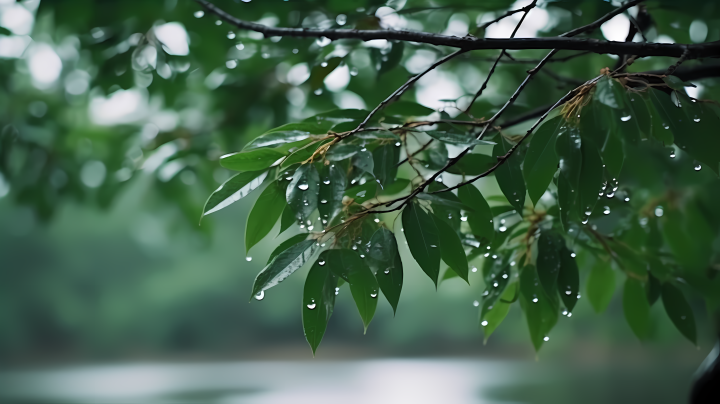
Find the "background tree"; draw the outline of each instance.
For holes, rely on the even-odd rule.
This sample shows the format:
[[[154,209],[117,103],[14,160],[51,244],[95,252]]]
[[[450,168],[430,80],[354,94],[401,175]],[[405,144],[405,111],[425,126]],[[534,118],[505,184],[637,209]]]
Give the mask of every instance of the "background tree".
[[[247,220],[244,239],[246,251],[271,233],[279,220],[281,233],[298,225],[304,232],[280,244],[256,279],[251,295],[256,298],[306,264],[309,268],[302,305],[304,331],[313,351],[319,346],[339,289],[347,283],[366,329],[382,294],[396,311],[402,291],[404,244],[434,284],[456,276],[467,281],[473,262],[480,264],[486,290],[477,305],[486,339],[498,327],[511,305],[518,303],[525,313],[533,346],[539,350],[561,315],[570,316],[580,297],[580,271],[587,271],[587,298],[595,309],[602,312],[615,289],[613,270],[626,274],[622,295],[627,322],[638,338],[647,338],[650,306],[660,301],[672,322],[693,343],[697,338],[693,312],[685,295],[705,300],[710,314],[718,311],[717,241],[720,218],[712,207],[717,193],[719,110],[714,98],[714,81],[703,81],[702,93],[689,82],[717,76],[719,6],[698,0],[689,5],[668,1],[593,2],[563,1],[542,3],[386,1],[270,2],[217,2],[113,3],[41,2],[34,31],[47,34],[47,42],[22,47],[22,32],[4,31],[5,37],[30,54],[26,65],[4,62],[3,128],[0,153],[3,191],[50,219],[56,205],[67,197],[107,206],[139,170],[158,172],[153,192],[179,206],[191,222],[225,207],[256,190],[260,195]],[[457,98],[438,101],[416,91],[415,83],[436,70],[453,73],[463,84]],[[145,99],[151,123],[125,122],[110,100]],[[631,22],[618,43],[603,38],[600,27],[622,14]],[[475,181],[492,176],[503,196],[484,197]],[[202,206],[202,199],[225,174],[216,168],[218,158],[222,167],[241,172],[226,180]],[[511,27],[506,39],[483,39],[499,26]],[[502,74],[516,83],[511,89],[492,85]],[[536,22],[552,13],[555,23],[540,27]],[[65,36],[64,27],[71,27],[80,37]],[[53,77],[46,72],[55,63],[61,66]],[[535,26],[529,39],[522,27]]]

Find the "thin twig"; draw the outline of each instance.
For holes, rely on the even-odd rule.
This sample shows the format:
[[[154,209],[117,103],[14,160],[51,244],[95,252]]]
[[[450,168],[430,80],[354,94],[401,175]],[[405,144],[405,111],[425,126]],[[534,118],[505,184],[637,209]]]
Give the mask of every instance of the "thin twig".
[[[677,61],[676,63],[668,67],[668,68],[665,73],[666,76],[672,75],[675,71],[687,58],[689,54],[689,50],[685,50],[682,55]]]
[[[480,32],[484,30],[489,26],[500,21],[517,13],[522,12],[527,12],[531,9],[535,7],[537,1],[533,1],[531,4],[522,8],[508,11],[506,13],[499,17],[487,22],[482,25],[478,26],[475,31],[476,35]]]

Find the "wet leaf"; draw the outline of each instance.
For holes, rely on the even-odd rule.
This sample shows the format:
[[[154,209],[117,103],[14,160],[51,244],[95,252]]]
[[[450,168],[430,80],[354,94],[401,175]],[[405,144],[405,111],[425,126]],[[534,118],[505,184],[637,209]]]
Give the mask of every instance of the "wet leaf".
[[[621,84],[614,79],[612,79],[608,76],[604,76],[597,82],[594,95],[594,100],[599,102],[611,108],[618,109],[622,109],[624,106],[622,94],[624,91]]]
[[[374,181],[370,180],[361,185],[355,186],[346,190],[344,195],[350,198],[354,199],[354,202],[360,204],[370,199],[375,198],[377,194],[378,184]]]
[[[473,209],[460,201],[456,198],[450,197],[450,192],[446,192],[444,193],[437,194],[419,193],[417,196],[418,199],[427,200],[433,202],[433,204],[437,204],[446,206],[458,209],[462,209],[468,211],[473,211]]]
[[[352,161],[353,165],[359,169],[372,175],[374,175],[374,161],[372,153],[368,151],[361,151],[353,156]]]
[[[378,74],[379,76],[391,70],[399,64],[402,58],[404,49],[404,42],[400,41],[393,41],[391,44],[391,48],[390,52],[386,55],[380,55]]]
[[[361,151],[361,146],[353,144],[345,143],[340,143],[334,145],[329,149],[325,155],[326,160],[333,162],[340,161],[347,159],[355,155]]]
[[[489,338],[506,317],[510,309],[511,303],[506,303],[513,300],[519,292],[519,283],[516,282],[509,285],[504,291],[499,300],[495,303],[493,308],[485,313],[480,319],[480,323],[484,333],[484,342],[486,343]]]
[[[288,204],[294,211],[298,220],[304,223],[308,220],[313,211],[317,208],[319,187],[319,175],[313,164],[308,164],[300,167],[296,170],[291,181],[286,190],[286,200]]]
[[[414,102],[406,101],[398,101],[391,104],[382,111],[386,115],[394,115],[404,117],[404,118],[412,116],[426,116],[436,112],[432,109],[424,106]]]
[[[441,259],[456,273],[469,284],[468,277],[468,263],[459,237],[454,229],[444,221],[435,215],[432,215],[438,234],[440,241]]]
[[[495,235],[493,223],[493,214],[487,202],[480,191],[473,184],[468,184],[458,189],[458,195],[461,201],[466,205],[472,208],[472,211],[467,212],[467,221],[471,228],[473,234],[479,242],[483,245],[490,243],[493,239]]]
[[[535,206],[545,192],[552,180],[554,175],[558,168],[559,159],[555,150],[555,145],[557,137],[562,130],[565,122],[563,117],[559,116],[542,125],[531,138],[528,150],[523,166],[523,172],[529,196]]]
[[[496,143],[477,139],[467,134],[447,131],[424,131],[427,135],[434,139],[448,144],[464,146],[485,145],[493,145]]]
[[[397,164],[399,160],[400,152],[400,148],[395,146],[394,144],[388,144],[376,148],[372,153],[374,167],[373,172],[376,179],[379,180],[383,188],[392,184],[395,180],[398,169]]]
[[[377,305],[379,289],[378,282],[365,261],[361,258],[354,251],[345,249],[327,250],[327,262],[332,272],[346,281],[350,286],[351,292],[363,322],[366,331],[368,326],[374,315]]]
[[[319,202],[317,206],[321,219],[326,221],[323,225],[330,223],[341,210],[343,206],[342,201],[347,183],[347,181],[344,170],[339,166],[334,164],[323,166],[320,175],[321,182],[319,186],[319,192],[318,196]]]
[[[522,216],[526,192],[525,183],[520,165],[522,161],[517,152],[515,152],[501,165],[495,171],[495,175],[500,188],[510,204],[514,207],[517,212]],[[493,149],[493,156],[504,156],[508,153],[512,146],[504,137],[500,136],[498,143]]]
[[[275,257],[289,248],[305,240],[309,237],[307,233],[302,233],[293,236],[289,238],[281,243],[273,250],[268,259],[266,265],[270,263]]]
[[[439,267],[441,256],[439,233],[433,219],[417,203],[409,203],[404,209],[402,213],[402,221],[404,232],[411,254],[422,269],[430,278],[436,286],[439,274]]]
[[[221,166],[236,171],[251,171],[262,170],[268,168],[274,163],[285,156],[285,153],[269,148],[252,150],[234,153],[222,156],[220,159]]]
[[[578,300],[579,292],[579,270],[575,259],[570,250],[563,246],[560,251],[560,269],[557,280],[558,291],[561,299],[566,307],[568,312],[572,312],[573,309]]]
[[[597,259],[591,269],[588,278],[586,287],[588,300],[589,300],[596,313],[600,313],[606,310],[615,292],[615,274],[609,262]]]
[[[277,181],[268,185],[258,198],[249,214],[246,224],[245,235],[245,242],[246,252],[249,252],[252,247],[269,234],[275,224],[281,216],[284,210],[287,205],[284,197],[286,187]]]
[[[455,164],[448,169],[447,172],[460,175],[479,175],[486,172],[498,162],[497,158],[487,155],[475,153],[469,153],[464,156]]]
[[[373,130],[371,131],[365,131],[359,132],[352,136],[356,138],[364,140],[392,140],[399,141],[400,139],[397,135],[387,130]]]
[[[536,351],[539,351],[545,341],[549,339],[549,333],[558,321],[559,300],[556,294],[546,295],[543,288],[540,284],[537,272],[533,266],[527,266],[522,269],[520,277],[520,302],[526,317],[532,343]]]
[[[290,247],[276,256],[257,276],[254,282],[251,295],[251,298],[260,292],[267,290],[275,286],[293,273],[305,264],[312,256],[318,248],[317,243],[313,240],[306,240]]]
[[[425,151],[425,155],[427,156],[429,168],[434,169],[440,169],[446,165],[448,158],[448,152],[447,148],[445,144],[441,142],[433,141],[430,145]]]
[[[697,345],[697,334],[694,316],[690,305],[681,291],[676,287],[670,283],[665,282],[662,286],[662,297],[663,305],[668,316],[676,327],[688,340]]]
[[[334,57],[325,61],[321,64],[317,65],[312,68],[309,80],[312,90],[314,90],[322,88],[324,80],[328,75],[338,67],[342,60],[342,58],[338,57]]]
[[[599,193],[602,189],[603,183],[603,162],[595,145],[590,139],[583,140],[581,149],[582,153],[581,163],[580,178],[578,190],[579,213],[582,218],[589,216],[598,200]]]
[[[314,354],[322,339],[327,327],[328,322],[333,310],[335,302],[335,290],[338,278],[329,268],[326,264],[326,252],[323,252],[318,259],[312,266],[309,271],[304,286],[302,308],[302,320],[305,336]]]
[[[225,182],[216,190],[212,193],[206,202],[203,211],[203,216],[216,212],[245,197],[251,192],[261,186],[268,174],[268,171],[254,171],[252,172],[245,172],[237,174]]]
[[[567,232],[570,230],[570,222],[578,217],[576,208],[577,202],[577,192],[574,192],[568,180],[563,174],[558,177],[558,204],[561,223],[564,231]]]
[[[282,234],[294,224],[296,223],[295,214],[293,210],[290,206],[286,204],[281,217],[281,226],[279,234]]]
[[[381,227],[373,235],[370,241],[370,250],[367,258],[371,268],[375,271],[377,280],[382,292],[392,307],[395,314],[396,312],[403,283],[403,268],[394,234],[385,227]]]
[[[538,250],[536,263],[538,276],[541,284],[547,295],[554,295],[557,290],[557,282],[561,266],[561,252],[565,247],[564,241],[560,235],[552,231],[541,233],[537,245]]]
[[[571,190],[574,190],[576,194],[579,193],[580,176],[582,164],[582,156],[580,131],[576,128],[571,127],[558,135],[556,143],[556,152],[559,158],[560,175],[564,177]]]

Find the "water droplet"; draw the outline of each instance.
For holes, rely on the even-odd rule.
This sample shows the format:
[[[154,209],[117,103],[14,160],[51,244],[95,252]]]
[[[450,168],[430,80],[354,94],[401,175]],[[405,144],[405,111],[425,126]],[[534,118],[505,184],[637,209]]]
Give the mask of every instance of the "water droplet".
[[[434,248],[438,248],[437,247],[436,245],[430,245],[430,247]]]
[[[306,183],[301,183],[297,185],[298,189],[302,190],[303,191],[307,190],[309,187],[310,186]]]
[[[610,208],[607,206],[605,206],[604,209],[603,214],[607,215],[611,213]]]
[[[549,337],[547,336],[546,336],[542,339],[547,342],[548,340],[549,342]]]
[[[472,267],[471,271],[474,273],[477,272],[478,268],[476,267]]]
[[[699,164],[695,166],[694,169],[696,171],[700,171],[702,168],[700,164]]]
[[[629,202],[630,200],[629,196],[628,198],[627,196],[624,200],[625,202]]]
[[[701,121],[701,119],[699,118],[694,118],[693,121],[697,123]]]
[[[491,246],[487,246],[487,248],[485,249],[490,250],[491,248]]]
[[[229,33],[228,31],[227,38],[229,39],[233,39],[237,36],[236,35],[234,32],[230,31]]]
[[[494,259],[497,259],[498,256],[496,255],[492,255],[493,260]]]
[[[562,315],[567,316],[568,313],[570,313],[566,310],[563,310],[562,313]]]
[[[581,298],[581,295],[579,294],[577,294],[576,298],[579,299]]]
[[[358,69],[355,67],[354,67],[350,70],[350,74],[353,76],[357,76],[358,73]]]
[[[343,25],[347,22],[347,16],[344,14],[339,14],[336,18],[336,22],[337,24],[342,26]]]
[[[381,221],[377,218],[375,219],[374,220],[375,223],[379,223]]]
[[[505,232],[507,229],[507,227],[506,226],[502,226],[497,229],[501,232]]]
[[[569,290],[564,293],[569,296],[570,295],[572,294],[572,291]]]
[[[450,212],[448,215],[448,219],[452,219],[452,215]]]
[[[662,217],[664,213],[663,207],[661,206],[657,206],[654,211],[655,216],[658,217]]]
[[[244,45],[245,44],[239,43],[234,47],[239,50],[243,50],[245,48]]]
[[[388,268],[384,270],[384,274],[386,274],[386,275],[390,273],[390,268]]]
[[[478,307],[480,303],[478,302],[480,301],[477,300],[473,301],[473,305],[474,307]]]
[[[573,258],[575,258],[576,257],[576,253],[573,252],[569,255]]]
[[[220,26],[222,23],[222,21],[220,20],[216,20],[215,23],[215,25]]]
[[[401,142],[396,142],[395,145],[396,147],[400,147],[401,146]]]
[[[377,292],[373,293],[370,294],[371,298],[376,298],[378,294],[377,293]]]
[[[316,303],[311,303],[306,306],[308,309],[313,310],[316,308]]]
[[[537,303],[538,302],[538,298],[536,297],[535,296],[532,300],[533,303]]]
[[[247,256],[246,259],[247,263],[248,262],[252,261],[252,257],[251,256]]]
[[[493,287],[498,287],[499,285],[496,281],[494,284],[493,282]]]
[[[516,264],[516,262],[515,261],[511,261],[510,266],[515,266]]]
[[[626,122],[630,120],[631,118],[631,117],[629,114],[628,116],[620,117],[621,121]]]
[[[572,316],[572,313],[569,312],[567,315],[568,318]]]
[[[193,14],[195,18],[202,18],[204,15],[204,11],[201,10],[194,12],[194,14]]]
[[[360,253],[360,258],[363,258],[364,260],[365,256],[366,255],[361,254]]]
[[[488,258],[486,257],[489,257],[490,253],[486,253],[485,252],[484,257]]]
[[[352,248],[353,250],[357,250],[357,246],[353,245]]]
[[[321,95],[323,93],[323,89],[321,88],[317,88],[319,89],[314,90],[314,94],[317,95]]]
[[[323,36],[317,39],[316,38],[316,43],[319,47],[323,47],[326,46],[331,43],[331,40],[328,38]]]
[[[586,218],[580,222],[584,225],[588,223],[589,219],[590,218]]]
[[[506,273],[502,275],[503,280],[504,279],[507,279],[508,277],[508,273],[507,275]]]
[[[612,199],[614,197],[614,193],[609,193],[607,195],[606,193],[606,197],[609,199]]]
[[[254,298],[259,301],[264,299],[264,295],[265,297],[264,291],[261,291],[255,295]]]
[[[488,325],[488,321],[485,320],[481,322],[482,327],[483,326],[487,326]]]
[[[676,156],[675,151],[671,151],[670,156],[670,158],[675,158]]]
[[[670,129],[670,126],[669,125],[664,123],[663,126],[663,128],[667,130],[668,129]]]

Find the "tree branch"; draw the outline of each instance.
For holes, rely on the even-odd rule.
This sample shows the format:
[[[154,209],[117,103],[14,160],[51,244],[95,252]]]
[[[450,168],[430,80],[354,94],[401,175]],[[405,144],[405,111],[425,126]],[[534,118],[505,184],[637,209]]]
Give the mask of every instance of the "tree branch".
[[[267,37],[278,36],[307,37],[315,38],[324,37],[332,40],[345,39],[356,39],[364,41],[380,39],[416,42],[458,48],[466,51],[485,49],[506,49],[511,50],[544,49],[591,51],[595,53],[632,54],[640,57],[657,56],[681,57],[687,49],[687,59],[694,59],[704,57],[720,56],[720,41],[698,44],[629,43],[622,42],[602,41],[595,39],[576,39],[570,37],[597,28],[607,20],[603,20],[570,32],[561,37],[497,39],[482,39],[469,36],[461,37],[430,33],[394,30],[317,29],[293,28],[277,28],[242,20],[232,16],[206,0],[194,0],[209,12],[230,24],[239,28],[259,32]],[[611,18],[624,10],[641,2],[643,0],[634,0],[619,8],[619,13],[613,12]]]

